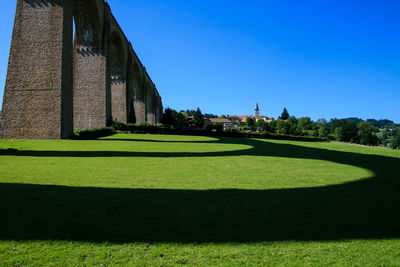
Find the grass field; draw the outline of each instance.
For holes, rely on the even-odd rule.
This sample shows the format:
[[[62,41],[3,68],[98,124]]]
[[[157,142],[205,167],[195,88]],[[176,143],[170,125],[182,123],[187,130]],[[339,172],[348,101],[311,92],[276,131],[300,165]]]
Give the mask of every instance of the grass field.
[[[374,266],[400,266],[400,151],[331,143],[314,143],[252,139],[179,136],[118,134],[99,140],[0,140],[0,266],[100,266],[118,264],[125,266],[239,266],[244,265],[297,266],[301,265]]]

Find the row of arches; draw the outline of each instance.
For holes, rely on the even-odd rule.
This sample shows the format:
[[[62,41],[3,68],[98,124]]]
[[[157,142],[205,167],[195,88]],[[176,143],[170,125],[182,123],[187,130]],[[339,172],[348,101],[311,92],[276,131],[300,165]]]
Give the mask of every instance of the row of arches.
[[[74,102],[75,108],[74,119],[74,128],[94,128],[109,124],[113,121],[124,123],[137,123],[146,122],[154,124],[160,121],[160,115],[155,115],[159,109],[157,105],[161,105],[161,100],[156,101],[152,98],[159,98],[158,92],[132,48],[112,14],[108,5],[101,0],[75,0],[74,19],[75,23],[74,46]]]
[[[123,123],[140,123],[146,121],[153,124],[159,122],[162,109],[161,99],[157,90],[111,12],[109,5],[102,0],[17,0],[17,5],[4,96],[2,118],[2,138],[58,139],[71,137],[74,129],[82,129],[103,127],[115,121]]]

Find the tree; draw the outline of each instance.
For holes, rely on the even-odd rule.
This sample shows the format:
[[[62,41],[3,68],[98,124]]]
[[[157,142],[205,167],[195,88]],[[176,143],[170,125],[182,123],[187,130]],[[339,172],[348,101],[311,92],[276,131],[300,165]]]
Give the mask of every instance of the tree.
[[[318,128],[318,137],[323,138],[327,138],[328,136],[328,132],[325,126],[322,126]]]
[[[204,124],[204,118],[199,108],[198,107],[194,115],[194,124],[196,128],[203,128]]]
[[[218,118],[218,116],[214,114],[205,113],[204,116],[206,118]]]
[[[314,129],[317,131],[318,137],[323,138],[327,138],[329,135],[329,130],[327,121],[324,119],[319,119],[315,122]]]
[[[290,116],[287,120],[287,124],[288,123],[292,126],[296,126],[297,128],[298,121],[294,116]]]
[[[345,125],[344,129],[345,131],[345,140],[343,141],[348,142],[359,143],[359,139],[357,124],[353,122],[346,122]]]
[[[271,132],[272,133],[276,132],[277,128],[277,122],[279,121],[273,120],[275,121],[270,121],[270,122],[266,124],[265,128],[267,132]]]
[[[287,134],[285,135],[289,134],[289,133],[291,126],[290,124],[284,121],[278,121],[277,126],[277,133],[282,134]]]
[[[286,108],[285,107],[280,117],[278,118],[282,120],[287,120],[289,118],[289,114]]]
[[[300,130],[304,132],[304,131],[311,130],[312,130],[313,126],[314,123],[313,123],[309,117],[303,117],[299,119],[298,120],[298,126]]]
[[[301,135],[313,136],[317,135],[317,131],[313,131],[315,123],[308,117],[303,117],[298,119],[297,130],[298,134]]]
[[[344,141],[344,128],[342,127],[336,127],[334,130],[334,136],[335,140],[340,141]]]
[[[162,124],[173,126],[174,125],[173,110],[170,108],[166,108],[162,117],[162,121],[161,119]]]
[[[251,117],[247,117],[246,120],[246,124],[249,128],[253,129],[255,125],[254,119]]]
[[[360,144],[367,145],[377,145],[378,141],[376,134],[378,132],[378,128],[375,127],[370,125],[368,122],[362,121],[364,122],[360,122],[357,126],[358,130],[357,134],[358,134],[360,140]]]
[[[259,119],[255,124],[255,128],[261,131],[264,131],[265,129],[266,123],[263,119]]]
[[[357,124],[352,121],[346,120],[344,120],[334,119],[330,121],[331,133],[333,133],[335,138],[337,141],[348,142],[359,143],[359,137],[357,133],[358,131]],[[335,129],[340,128],[339,131]]]
[[[193,115],[197,112],[194,110],[188,110],[190,109],[186,110],[186,114],[189,116],[195,116]]]
[[[162,117],[162,121],[161,122],[165,125],[173,126],[177,128],[182,128],[188,125],[187,117],[186,113],[182,111],[178,113],[176,110],[170,108],[166,108]]]
[[[182,128],[188,125],[188,121],[187,118],[186,113],[181,111],[182,112],[175,112],[174,115],[174,126],[178,128]]]
[[[393,148],[395,149],[399,149],[400,147],[400,130],[397,135],[393,138],[392,145]]]
[[[290,125],[288,134],[293,135],[300,135],[300,134],[297,129],[298,121],[294,116],[290,116],[286,121],[286,123]]]
[[[316,124],[319,126],[325,126],[326,127],[327,126],[327,122],[326,119],[325,119],[321,118],[323,119],[317,119]]]

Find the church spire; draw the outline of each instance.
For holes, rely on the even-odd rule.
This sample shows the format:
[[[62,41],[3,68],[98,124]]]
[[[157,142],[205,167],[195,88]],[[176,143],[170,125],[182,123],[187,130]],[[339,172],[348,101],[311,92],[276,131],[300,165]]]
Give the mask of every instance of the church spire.
[[[259,120],[260,116],[259,107],[258,108],[258,103],[256,103],[255,113],[255,117],[256,121]]]

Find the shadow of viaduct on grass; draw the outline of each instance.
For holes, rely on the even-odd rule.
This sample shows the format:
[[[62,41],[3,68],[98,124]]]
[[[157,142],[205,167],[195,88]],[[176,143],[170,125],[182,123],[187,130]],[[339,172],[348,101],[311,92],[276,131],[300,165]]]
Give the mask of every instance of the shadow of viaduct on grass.
[[[92,188],[13,184],[0,184],[1,205],[0,240],[77,240],[81,241],[122,243],[131,242],[179,242],[183,243],[226,242],[257,242],[261,241],[367,239],[400,238],[400,159],[375,155],[351,153],[260,141],[254,139],[222,138],[215,141],[201,141],[196,143],[205,143],[238,144],[252,146],[248,149],[234,151],[194,153],[95,151],[36,151],[0,150],[0,155],[47,157],[210,157],[250,155],[323,160],[360,167],[373,171],[373,177],[364,180],[324,187],[290,189],[256,190],[228,189],[224,190],[115,189],[109,188]],[[132,141],[134,140],[108,139],[106,141]],[[164,142],[148,140],[148,142]]]

